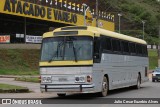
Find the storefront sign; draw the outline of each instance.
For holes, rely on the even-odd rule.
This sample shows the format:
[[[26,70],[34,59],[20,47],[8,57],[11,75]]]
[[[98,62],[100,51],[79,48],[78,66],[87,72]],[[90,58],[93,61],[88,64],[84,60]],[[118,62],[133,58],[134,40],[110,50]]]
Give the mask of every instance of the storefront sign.
[[[36,36],[26,35],[26,43],[42,43],[42,36]]]
[[[10,35],[0,35],[0,43],[10,43]]]
[[[44,20],[48,21],[61,23],[71,25],[84,25],[84,15],[82,15],[75,13],[65,11],[53,8],[40,5],[27,2],[19,0],[0,0],[0,13],[8,14],[13,15],[25,17],[37,19]],[[86,25],[92,26],[96,26],[96,19],[94,18],[93,17],[88,9],[87,8],[86,15]],[[102,20],[103,24],[103,26],[102,28],[113,31],[114,31],[115,25],[114,27],[114,22],[110,22],[108,21]],[[83,10],[79,5],[77,9],[75,9],[76,5],[73,5],[71,9],[77,10],[78,8],[79,12],[81,10]],[[66,7],[67,9],[67,6]],[[110,25],[107,25],[108,24]],[[108,28],[109,26],[109,29]]]
[[[78,22],[77,23],[77,18],[80,18],[80,16],[74,13],[72,13],[56,9],[43,6],[30,3],[18,0],[0,0],[0,12],[4,13],[17,15],[20,16],[30,17],[40,19],[51,21],[55,21],[63,23],[72,24],[77,24]]]

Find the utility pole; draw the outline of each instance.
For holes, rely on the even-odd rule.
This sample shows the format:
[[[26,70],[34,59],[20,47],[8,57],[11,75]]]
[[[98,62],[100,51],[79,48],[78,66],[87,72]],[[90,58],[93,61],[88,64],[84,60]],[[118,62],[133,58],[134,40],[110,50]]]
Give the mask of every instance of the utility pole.
[[[98,0],[96,0],[96,27],[98,27],[98,19],[99,17],[98,10],[99,12],[98,7]]]
[[[122,14],[120,13],[118,13],[119,19],[119,32],[120,34],[121,26],[121,18]]]
[[[145,25],[145,21],[144,20],[142,21],[143,27],[143,41],[144,39],[144,35]]]

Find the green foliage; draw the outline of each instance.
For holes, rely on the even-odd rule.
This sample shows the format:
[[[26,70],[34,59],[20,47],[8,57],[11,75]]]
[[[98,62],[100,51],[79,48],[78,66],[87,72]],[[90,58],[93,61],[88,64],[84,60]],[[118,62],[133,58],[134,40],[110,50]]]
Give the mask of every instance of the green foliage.
[[[150,38],[148,36],[146,40],[151,40],[153,42],[151,43],[158,43],[156,40],[155,42],[154,38],[158,38],[158,25],[160,25],[160,2],[157,2],[157,0],[113,0],[109,2],[107,2],[111,5],[114,10],[117,10],[117,12],[121,12],[123,14],[123,18],[124,18],[131,22],[132,24],[130,27],[129,25],[127,26],[132,28],[129,28],[133,30],[133,26],[134,26],[134,30],[138,30],[142,29],[142,20],[146,21],[145,22],[145,35],[152,37]],[[102,3],[102,1],[106,1],[108,0],[101,0]],[[147,41],[148,43],[151,41]]]
[[[24,87],[18,86],[6,84],[1,84],[0,82],[0,89],[27,89]]]
[[[39,52],[41,51],[37,50],[28,50],[8,49],[4,50],[6,49],[1,49],[0,52],[0,74],[7,75],[35,75],[39,74],[38,70],[39,66],[38,68],[39,60]]]
[[[143,39],[143,34],[142,30],[122,30],[121,32],[124,34],[132,36],[138,38]],[[160,43],[160,39],[155,37],[150,36],[146,33],[145,32],[144,39],[148,42],[146,43],[151,44],[158,45]]]
[[[150,50],[148,51],[149,59],[149,69],[153,69],[158,66],[158,57],[157,50]]]

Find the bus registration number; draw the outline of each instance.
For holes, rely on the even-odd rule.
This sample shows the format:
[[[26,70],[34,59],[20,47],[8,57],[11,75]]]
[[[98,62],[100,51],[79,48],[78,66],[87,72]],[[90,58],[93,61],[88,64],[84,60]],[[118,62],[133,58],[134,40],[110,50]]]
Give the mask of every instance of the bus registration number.
[[[63,77],[59,78],[60,83],[61,82],[64,81],[68,81],[68,79]]]

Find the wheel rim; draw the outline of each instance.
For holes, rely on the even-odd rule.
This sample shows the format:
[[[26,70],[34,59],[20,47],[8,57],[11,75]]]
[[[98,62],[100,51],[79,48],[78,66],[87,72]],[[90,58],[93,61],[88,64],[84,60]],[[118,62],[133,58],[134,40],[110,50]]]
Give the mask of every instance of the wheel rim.
[[[106,79],[105,78],[102,84],[102,92],[103,96],[106,96],[107,94],[108,88]]]
[[[103,82],[103,92],[106,92],[107,88],[107,83],[105,82]]]

